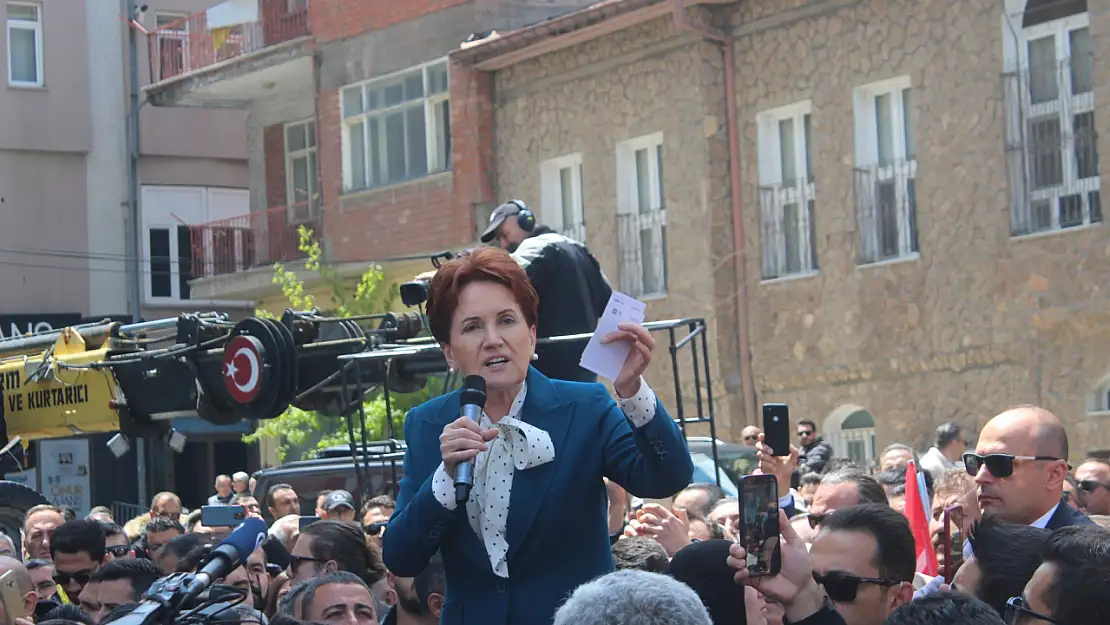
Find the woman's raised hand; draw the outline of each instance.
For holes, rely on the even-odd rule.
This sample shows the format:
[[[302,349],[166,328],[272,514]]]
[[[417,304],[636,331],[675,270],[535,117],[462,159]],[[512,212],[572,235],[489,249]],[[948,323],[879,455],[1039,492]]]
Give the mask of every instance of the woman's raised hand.
[[[600,341],[605,344],[621,341],[627,341],[632,345],[625,362],[613,383],[618,395],[622,398],[630,398],[640,391],[640,378],[650,364],[655,342],[649,331],[640,324],[628,322],[620,322],[617,331],[608,334]]]

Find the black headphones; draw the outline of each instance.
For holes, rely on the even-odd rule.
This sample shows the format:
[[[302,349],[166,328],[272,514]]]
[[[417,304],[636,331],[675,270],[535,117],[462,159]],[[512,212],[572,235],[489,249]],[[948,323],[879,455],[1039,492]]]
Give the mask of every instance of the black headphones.
[[[512,204],[518,207],[519,211],[516,216],[518,224],[523,231],[530,232],[534,230],[536,223],[536,219],[534,214],[521,200],[510,199],[505,203]]]

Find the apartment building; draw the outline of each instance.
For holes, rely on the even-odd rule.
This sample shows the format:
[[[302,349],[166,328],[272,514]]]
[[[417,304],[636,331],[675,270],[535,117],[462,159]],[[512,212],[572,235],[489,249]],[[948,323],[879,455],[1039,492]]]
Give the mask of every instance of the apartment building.
[[[400,282],[430,267],[426,255],[473,242],[476,211],[488,210],[493,201],[487,162],[492,139],[465,102],[474,99],[474,86],[465,73],[449,71],[448,55],[475,32],[515,26],[589,3],[584,0],[533,3],[468,0],[400,3],[383,0],[260,0],[258,19],[223,31],[209,29],[207,12],[198,12],[173,28],[153,32],[152,46],[175,47],[154,84],[144,90],[153,107],[233,108],[246,114],[251,210],[247,215],[194,228],[195,247],[206,255],[193,269],[192,294],[211,299],[248,299],[286,306],[271,279],[273,262],[298,259],[298,228],[308,227],[322,240],[332,270],[353,279],[373,262],[385,267],[389,281]]]
[[[0,90],[0,321],[0,337],[75,324],[84,318],[130,317],[135,311],[148,320],[198,309],[246,312],[251,302],[191,298],[187,279],[193,251],[186,226],[249,211],[245,121],[244,111],[141,107],[138,161],[141,286],[137,311],[131,302],[128,234],[130,230],[128,136],[129,30],[126,3],[15,0],[2,2],[6,23],[0,38],[0,55],[5,81]],[[233,454],[240,461],[246,452],[235,428],[213,428],[198,420],[184,420],[174,426],[190,432],[192,442],[183,456],[151,449],[151,484],[172,484],[173,462],[154,465],[157,456],[204,468],[217,442],[235,447]],[[150,30],[205,7],[198,0],[151,0],[136,21]],[[150,82],[151,72],[146,35],[136,29],[140,86]],[[115,461],[95,436],[91,450],[106,479],[114,479],[108,468]],[[117,486],[120,501],[134,500],[136,484],[116,479],[104,496]],[[133,453],[128,467],[122,474],[136,474]]]
[[[865,462],[895,440],[925,448],[936,424],[954,419],[975,428],[1008,405],[1037,402],[1061,415],[1072,434],[1074,455],[1110,449],[1110,362],[1105,354],[1110,236],[1101,220],[1099,130],[1108,124],[1099,54],[1110,9],[1081,1],[731,0],[609,0],[548,6],[544,15],[509,14],[525,4],[495,1],[410,3],[263,0],[261,20],[234,30],[241,42],[147,88],[154,105],[238,106],[247,110],[253,227],[234,232],[228,258],[191,283],[207,297],[268,297],[273,288],[250,268],[290,253],[283,233],[300,221],[314,223],[333,263],[353,267],[468,244],[492,204],[511,196],[528,202],[548,225],[585,239],[620,289],[647,301],[650,319],[700,316],[709,320],[712,387],[722,437],[757,419],[759,402],[787,401],[795,418],[813,418],[843,454]],[[217,50],[202,22],[188,32],[195,50]],[[651,382],[671,402],[669,372],[660,366]]]

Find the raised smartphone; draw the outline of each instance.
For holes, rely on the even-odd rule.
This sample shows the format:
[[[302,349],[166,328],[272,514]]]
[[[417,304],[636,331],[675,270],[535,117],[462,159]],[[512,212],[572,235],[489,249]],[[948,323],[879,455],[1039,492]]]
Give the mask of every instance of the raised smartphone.
[[[309,525],[318,521],[322,519],[318,516],[301,516],[299,520],[299,530],[302,530]]]
[[[774,456],[790,456],[790,438],[789,409],[786,404],[763,404],[763,421],[764,445],[771,447]]]
[[[778,495],[776,477],[768,475],[748,475],[742,477],[739,486],[739,498],[741,509],[738,538],[747,553],[747,568],[751,576],[776,575],[781,569],[781,560]]]
[[[24,598],[18,587],[14,572],[10,570],[0,576],[0,601],[3,605],[4,611],[6,617],[4,625],[13,625],[15,618],[25,619],[28,615],[26,612]]]
[[[238,505],[209,505],[202,507],[201,518],[201,523],[206,527],[235,527],[241,524],[246,517],[247,513],[246,509],[242,506]]]

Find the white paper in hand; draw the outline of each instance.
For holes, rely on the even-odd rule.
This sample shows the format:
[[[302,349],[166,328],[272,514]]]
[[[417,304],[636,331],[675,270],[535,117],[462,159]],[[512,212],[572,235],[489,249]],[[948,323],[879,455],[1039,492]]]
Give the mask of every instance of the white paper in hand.
[[[628,356],[631,346],[626,340],[607,344],[601,344],[601,339],[608,334],[619,330],[618,324],[622,322],[643,323],[646,307],[644,303],[624,294],[614,291],[610,299],[593,335],[587,345],[580,360],[580,366],[610,380],[615,380]]]

